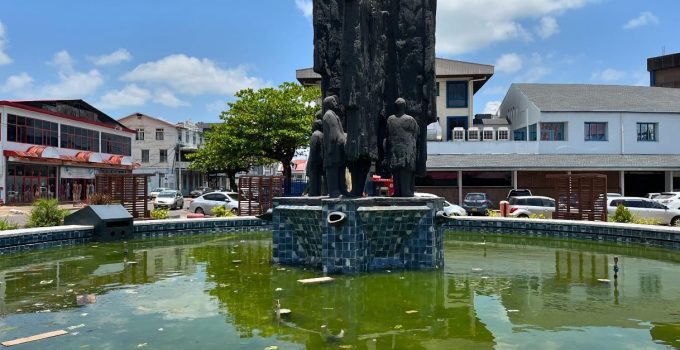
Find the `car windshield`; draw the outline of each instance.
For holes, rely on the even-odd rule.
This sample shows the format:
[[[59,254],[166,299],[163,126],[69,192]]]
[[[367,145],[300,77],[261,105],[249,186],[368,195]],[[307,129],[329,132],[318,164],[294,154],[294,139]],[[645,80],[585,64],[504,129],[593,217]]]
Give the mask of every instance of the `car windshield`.
[[[166,190],[163,188],[157,188],[152,191],[150,192],[161,192]]]
[[[483,200],[485,199],[484,195],[480,194],[469,194],[466,196],[466,200]]]
[[[677,195],[673,193],[664,193],[654,198],[655,199],[670,199],[676,197]]]
[[[159,193],[158,197],[161,198],[172,198],[176,196],[176,192],[172,191],[167,191]]]

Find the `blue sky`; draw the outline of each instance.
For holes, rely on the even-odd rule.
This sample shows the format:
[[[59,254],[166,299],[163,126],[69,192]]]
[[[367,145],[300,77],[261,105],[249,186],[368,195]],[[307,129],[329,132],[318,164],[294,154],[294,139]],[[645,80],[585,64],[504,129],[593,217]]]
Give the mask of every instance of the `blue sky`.
[[[312,66],[311,0],[187,0],[183,1],[135,0],[100,1],[84,0],[2,0],[0,7],[0,100],[72,98],[82,98],[114,117],[140,112],[170,120],[215,121],[235,92],[242,88],[271,86],[295,79],[295,69]],[[476,96],[475,113],[489,111],[503,98],[510,84],[516,82],[591,83],[646,85],[649,81],[646,65],[647,57],[660,55],[664,46],[667,53],[680,52],[677,36],[680,28],[680,2],[675,0],[439,0],[437,42],[438,56],[448,58],[496,65],[496,74]]]

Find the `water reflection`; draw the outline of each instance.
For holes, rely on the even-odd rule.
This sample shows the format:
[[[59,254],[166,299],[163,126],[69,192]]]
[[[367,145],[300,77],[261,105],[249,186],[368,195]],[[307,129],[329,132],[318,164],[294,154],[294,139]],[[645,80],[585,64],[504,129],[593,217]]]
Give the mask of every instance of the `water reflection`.
[[[677,278],[678,255],[669,251],[566,242],[486,237],[486,244],[478,244],[476,236],[456,235],[446,241],[446,269],[433,272],[392,272],[373,275],[341,276],[331,285],[299,286],[297,279],[317,276],[319,272],[270,266],[271,244],[267,236],[245,239],[234,236],[131,242],[127,258],[121,244],[100,244],[8,256],[0,261],[0,328],[18,328],[0,333],[2,340],[37,333],[25,325],[66,325],[75,323],[74,317],[88,313],[88,341],[113,348],[145,341],[158,347],[194,348],[198,341],[203,348],[261,348],[275,343],[281,348],[333,349],[349,345],[359,349],[413,349],[535,347],[588,348],[600,343],[612,347],[654,347],[662,344],[677,347],[680,336],[680,282]],[[75,303],[75,294],[98,294],[98,304],[78,309]],[[54,339],[55,348],[77,348],[82,337]],[[293,310],[291,316],[277,320],[273,311],[273,300],[280,300],[283,307]],[[192,336],[170,337],[158,330],[169,329]],[[614,279],[614,256],[620,256],[618,273]],[[329,337],[344,330],[343,339]],[[112,332],[97,331],[106,328]]]

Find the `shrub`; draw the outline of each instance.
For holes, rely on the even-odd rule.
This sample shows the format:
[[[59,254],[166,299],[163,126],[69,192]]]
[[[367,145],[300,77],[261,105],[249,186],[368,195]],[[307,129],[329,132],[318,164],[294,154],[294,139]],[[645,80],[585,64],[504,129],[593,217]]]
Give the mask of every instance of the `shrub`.
[[[6,230],[10,230],[17,229],[18,227],[18,225],[8,222],[7,218],[0,220],[0,231]]]
[[[224,205],[219,205],[221,206],[214,207],[211,211],[213,216],[218,217],[231,217],[236,215],[229,209]]]
[[[92,205],[108,205],[113,203],[114,201],[112,197],[109,194],[96,192],[89,197],[89,204]]]
[[[620,204],[619,204],[614,215],[610,220],[614,222],[621,223],[629,223],[633,222],[633,216],[629,209],[624,206]]]
[[[654,218],[641,218],[634,216],[633,215],[632,223],[646,225],[660,225],[661,223],[660,221]]]
[[[532,214],[528,217],[531,219],[546,219],[546,216],[543,214]]]
[[[169,211],[166,209],[155,209],[151,211],[151,218],[155,220],[164,220],[169,218]]]
[[[45,227],[58,226],[62,224],[65,217],[69,214],[69,210],[59,208],[57,199],[39,199],[34,202],[26,227]]]
[[[487,209],[486,214],[487,216],[492,217],[499,217],[501,216],[499,211],[495,211],[490,209]]]

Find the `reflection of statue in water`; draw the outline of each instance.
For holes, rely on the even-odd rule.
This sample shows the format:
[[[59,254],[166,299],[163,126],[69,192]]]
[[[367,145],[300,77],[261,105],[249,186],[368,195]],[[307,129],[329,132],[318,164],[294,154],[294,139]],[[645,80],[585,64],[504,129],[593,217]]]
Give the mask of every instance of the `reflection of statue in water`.
[[[321,196],[322,192],[322,178],[324,169],[323,164],[323,154],[324,150],[323,145],[323,123],[320,119],[313,122],[313,132],[310,141],[310,147],[306,170],[307,175],[309,179],[309,190],[308,195],[311,197]]]
[[[324,99],[323,103],[323,107],[326,112],[323,117],[323,163],[325,171],[328,194],[330,198],[337,198],[344,193],[345,185],[345,157],[344,150],[346,139],[342,126],[342,122],[337,113],[339,109],[337,98],[333,95]]]
[[[387,120],[387,134],[385,150],[388,166],[394,177],[395,197],[413,197],[415,188],[415,179],[417,152],[417,143],[420,132],[419,126],[416,120],[412,117],[406,114],[406,101],[400,97],[395,103],[396,109],[396,114],[391,116]]]

